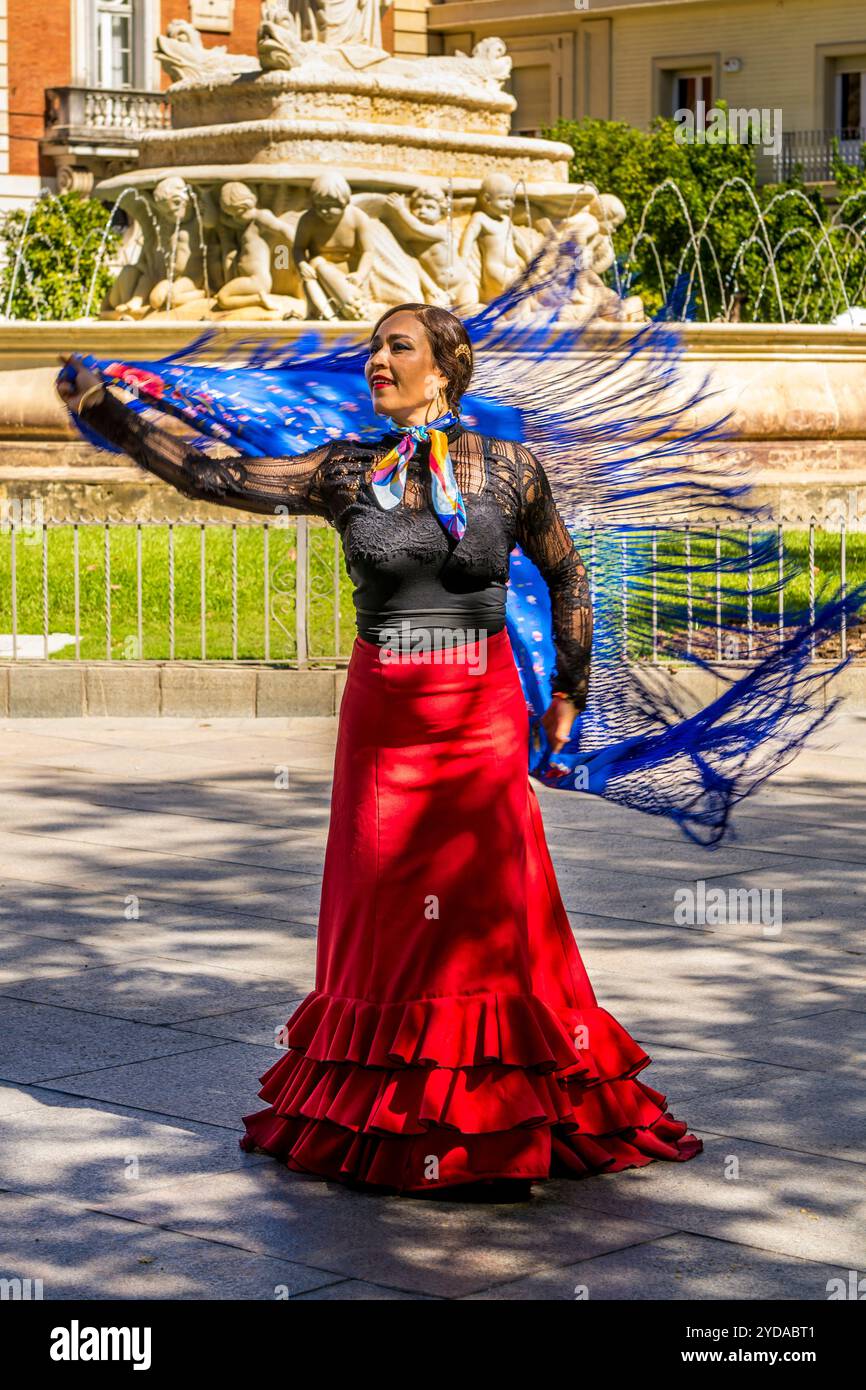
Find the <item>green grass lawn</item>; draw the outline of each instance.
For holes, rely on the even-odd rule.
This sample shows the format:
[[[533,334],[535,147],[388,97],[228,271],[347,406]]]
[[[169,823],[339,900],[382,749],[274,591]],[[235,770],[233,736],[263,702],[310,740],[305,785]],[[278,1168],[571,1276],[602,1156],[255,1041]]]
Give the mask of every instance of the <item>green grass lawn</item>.
[[[165,660],[170,658],[169,531],[166,525],[142,525],[142,650],[138,649],[138,606],[136,582],[136,527],[110,526],[111,659]],[[355,632],[352,592],[337,535],[330,526],[309,523],[308,653],[312,660],[349,656]],[[239,524],[235,530],[237,550],[237,659],[265,660],[264,526]],[[297,527],[269,526],[270,660],[291,663],[297,659],[295,607],[297,572]],[[205,527],[205,658],[212,660],[232,660],[232,526]],[[201,529],[197,526],[175,525],[174,654],[177,660],[201,659]],[[107,656],[105,587],[105,527],[83,524],[79,529],[81,659],[102,660]],[[75,633],[73,527],[59,525],[48,529],[48,631]],[[43,633],[43,556],[40,532],[33,543],[22,533],[16,543],[17,632]],[[801,569],[785,586],[785,611],[809,609],[809,538],[806,530],[784,532],[785,563]],[[708,602],[715,608],[715,538],[706,534],[692,539],[692,559],[707,567],[691,579],[696,606]],[[835,589],[841,576],[839,534],[815,531],[816,590]],[[648,593],[631,592],[628,598],[629,654],[644,657],[651,651],[651,620]],[[12,631],[11,537],[0,532],[0,632]],[[763,583],[775,583],[779,564],[775,553],[767,565],[753,572],[754,614],[770,618],[778,613],[778,594],[759,592]],[[848,535],[846,577],[849,588],[866,581],[866,535]],[[682,532],[658,532],[658,556],[677,569],[685,552]],[[737,573],[723,579],[733,596],[746,597],[747,577]],[[733,539],[721,535],[721,559],[735,552]],[[589,561],[589,539],[577,534],[577,543]],[[54,654],[59,660],[74,657],[73,644]],[[754,530],[755,546],[768,533]],[[674,576],[684,593],[686,579]]]
[[[136,579],[136,527],[110,527],[111,658],[116,659],[168,659],[170,655],[169,527],[145,524],[141,529],[142,651],[138,650],[138,603]],[[335,562],[335,532],[328,526],[309,525],[308,651],[311,657],[348,656],[355,631],[352,589],[340,554]],[[262,661],[265,655],[264,528],[237,526],[237,658]],[[270,659],[279,662],[296,660],[295,602],[297,573],[296,525],[268,527],[270,622]],[[208,660],[232,659],[232,527],[210,526],[205,528],[205,653]],[[201,529],[196,526],[174,526],[174,654],[177,659],[201,659]],[[82,660],[104,660],[107,656],[105,529],[100,526],[79,526],[80,626]],[[48,529],[48,632],[75,634],[73,527],[59,526]],[[31,544],[20,534],[16,546],[17,632],[43,633],[43,559],[41,537]],[[12,632],[11,536],[0,534],[0,631]],[[339,645],[336,641],[335,575],[339,596]],[[54,654],[59,660],[75,657],[73,644]]]
[[[807,530],[792,530],[783,532],[783,557],[786,569],[799,571],[789,578],[784,590],[785,607],[792,610],[808,608],[810,595],[809,566],[809,534]],[[820,594],[823,586],[832,591],[838,586],[841,576],[841,547],[839,534],[815,529],[814,556],[816,594]],[[846,584],[850,590],[866,580],[866,534],[849,533],[846,538]],[[715,585],[714,564],[716,552],[715,537],[702,536],[692,542],[692,561],[701,560],[707,567],[707,572],[693,579],[693,592],[713,590]],[[754,570],[752,580],[756,592],[763,584],[775,584],[778,577],[778,545],[776,529],[760,532],[755,528],[753,532],[753,546],[756,551],[762,540],[770,540],[773,552],[769,563]],[[778,594],[762,595],[755,593],[755,612],[778,612]],[[682,535],[671,536],[666,546],[659,543],[659,554],[684,555]],[[725,578],[726,585],[745,595],[748,581],[744,574],[735,574]],[[737,548],[722,532],[720,536],[720,552],[722,560],[737,553]]]
[[[747,637],[750,577],[745,573],[725,569],[725,561],[744,554],[747,532],[720,531],[717,544],[715,533],[692,534],[690,550],[692,572],[690,586],[685,567],[686,544],[683,532],[657,533],[657,561],[667,569],[658,579],[657,653],[662,656],[685,650],[689,626],[684,615],[674,621],[665,613],[664,593],[670,590],[684,612],[690,587],[694,617],[691,650],[711,660],[721,650],[724,659],[746,659],[749,650]],[[811,583],[809,530],[784,531],[781,556],[785,581],[781,593],[785,623],[808,619],[812,587],[817,608],[839,592],[842,575],[841,535],[816,529],[814,535],[814,568]],[[756,525],[752,533],[752,554],[766,558],[751,570],[753,656],[778,641],[780,556],[777,527],[761,531]],[[639,659],[652,655],[652,583],[647,581],[630,584],[628,598],[629,656]],[[847,592],[866,582],[866,536],[853,532],[845,538],[845,580]],[[723,622],[742,638],[722,636],[720,647],[715,629],[705,624],[701,634],[701,613],[713,621],[718,610]],[[815,654],[827,658],[839,655],[840,639],[833,639]],[[859,654],[864,644],[852,625],[848,628],[849,648]]]

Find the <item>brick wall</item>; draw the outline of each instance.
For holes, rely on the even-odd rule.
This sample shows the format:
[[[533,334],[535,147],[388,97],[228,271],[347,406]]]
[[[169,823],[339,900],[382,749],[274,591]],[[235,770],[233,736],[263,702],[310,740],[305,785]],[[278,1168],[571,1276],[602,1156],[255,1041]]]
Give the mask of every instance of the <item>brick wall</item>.
[[[8,54],[8,94],[9,174],[23,176],[53,175],[54,167],[39,169],[38,140],[44,131],[44,91],[46,87],[69,84],[71,77],[71,4],[64,0],[51,6],[50,17],[45,5],[29,0],[7,0]]]

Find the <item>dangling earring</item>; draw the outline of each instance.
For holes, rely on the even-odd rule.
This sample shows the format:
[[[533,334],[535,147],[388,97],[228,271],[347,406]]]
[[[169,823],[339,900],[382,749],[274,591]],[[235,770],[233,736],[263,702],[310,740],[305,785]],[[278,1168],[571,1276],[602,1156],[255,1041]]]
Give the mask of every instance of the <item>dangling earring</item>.
[[[441,387],[438,387],[436,396],[428,406],[425,412],[425,424],[429,423],[428,415],[431,403],[435,408],[436,412],[433,419],[437,419],[447,411],[447,400]],[[439,405],[441,399],[443,405]]]

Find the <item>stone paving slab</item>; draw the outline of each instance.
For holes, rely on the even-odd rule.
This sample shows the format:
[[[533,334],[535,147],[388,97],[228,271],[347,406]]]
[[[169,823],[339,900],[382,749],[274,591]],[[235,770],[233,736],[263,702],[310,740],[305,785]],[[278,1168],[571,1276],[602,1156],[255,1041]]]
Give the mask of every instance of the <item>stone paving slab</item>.
[[[297,873],[300,855],[311,864],[320,865],[326,838],[326,827],[317,833],[278,825],[257,828],[254,838],[238,843],[235,822],[120,809],[115,807],[93,808],[81,798],[58,798],[46,807],[30,807],[22,798],[10,797],[3,799],[11,823],[6,832],[16,841],[22,835],[50,837],[61,844],[91,845],[138,855],[144,846],[172,856],[236,863]],[[271,815],[275,821],[279,819],[279,801]],[[284,793],[273,791],[274,799],[287,800]],[[734,867],[743,867],[740,860]]]
[[[234,776],[189,780],[173,778],[158,782],[128,781],[112,776],[96,776],[88,770],[59,776],[53,767],[32,766],[9,759],[0,767],[0,786],[5,797],[20,804],[45,808],[57,794],[85,808],[104,808],[163,814],[174,817],[192,816],[234,824],[293,829],[303,824],[327,827],[331,788],[330,773],[314,773],[293,768],[289,762],[286,787],[275,788],[273,777],[259,778],[253,786],[239,786]]]
[[[334,1275],[277,1257],[233,1248],[224,1243],[186,1237],[151,1226],[143,1226],[69,1204],[5,1192],[0,1194],[0,1265],[8,1278],[40,1279],[45,1300],[70,1299],[175,1300],[179,1299],[260,1300],[288,1297],[334,1282]]]
[[[769,1023],[759,1031],[752,1026],[732,1030],[727,1039],[731,1053],[788,1068],[798,1068],[810,1073],[837,1071],[842,1068],[866,1067],[866,1013],[834,1008],[823,1013]]]
[[[666,990],[664,981],[643,982],[638,975],[624,976],[593,964],[592,953],[581,952],[597,994],[604,1006],[636,1037],[648,1036],[669,1046],[769,1062],[792,1069],[811,1064],[820,1069],[836,1065],[833,1056],[819,1043],[822,1031],[834,1032],[833,1020],[820,1024],[809,1020],[842,1012],[854,1014],[850,1025],[855,1034],[861,1030],[855,1019],[863,1010],[845,1008],[849,1001],[844,992],[789,985],[749,990],[748,1009],[742,998],[725,992],[724,983],[669,977]],[[682,1017],[671,1018],[670,1002],[672,986],[682,1004]],[[755,1024],[752,1010],[761,1010],[762,1025]]]
[[[188,1033],[197,1033],[216,1038],[247,1043],[264,1047],[274,1046],[276,1033],[283,1029],[288,1019],[300,1004],[305,996],[300,996],[280,1005],[274,1004],[255,1009],[244,1009],[221,1015],[185,1021],[182,1029]]]
[[[244,1133],[240,1115],[264,1108],[264,1102],[257,1098],[258,1078],[279,1057],[279,1050],[218,1039],[174,1029],[177,1051],[135,1061],[120,1067],[96,1067],[53,1079],[62,1092],[183,1119],[233,1128],[237,1139]],[[751,1078],[742,1077],[744,1085]]]
[[[866,1165],[866,1102],[863,1089],[863,1061],[834,1073],[807,1072],[746,1079],[742,1088],[732,1087],[724,1094],[705,1093],[690,1102],[690,1122],[700,1129],[759,1143],[769,1131],[775,1144],[789,1151],[849,1160],[853,1164]],[[863,1194],[866,1199],[866,1173],[861,1166]],[[861,1231],[861,1260],[864,1248]]]
[[[595,1214],[669,1222],[675,1229],[812,1261],[862,1269],[866,1220],[866,1187],[863,1164],[784,1146],[789,1133],[775,1134],[780,1107],[765,1119],[760,1140],[753,1141],[700,1124],[701,1100],[692,1099],[683,1115],[703,1140],[704,1152],[685,1164],[663,1164],[664,1183],[646,1181],[660,1164],[573,1183],[563,1180],[549,1181],[550,1200],[574,1205]],[[807,1130],[811,1117],[800,1113],[801,1124]],[[736,1096],[731,1092],[730,1114],[736,1113]]]
[[[664,826],[641,816],[639,825],[626,826],[618,819],[601,825],[590,823],[586,810],[573,801],[574,813],[570,820],[547,799],[541,802],[549,846],[565,860],[595,864],[612,858],[610,846],[618,846],[617,862],[649,864],[682,872],[693,869],[689,877],[711,879],[718,873],[727,871],[738,862],[770,868],[777,858],[801,858],[806,866],[813,863],[824,869],[831,864],[862,864],[866,859],[866,846],[861,835],[853,835],[851,820],[840,817],[839,824],[832,824],[829,815],[814,823],[822,808],[810,802],[808,814],[798,819],[798,807],[778,808],[760,815],[753,813],[748,803],[739,808],[735,835],[712,851],[663,832]],[[866,813],[862,819],[861,828],[866,828]]]
[[[866,932],[861,928],[866,916],[866,893],[861,866],[851,864],[844,866],[848,873],[837,872],[839,865],[828,866],[825,871],[804,873],[793,860],[784,865],[751,871],[748,876],[730,875],[707,881],[708,887],[721,887],[727,894],[735,890],[766,890],[767,912],[773,911],[773,891],[781,892],[782,920],[779,928],[770,920],[765,928],[760,922],[723,923],[727,934],[749,938],[779,935],[797,928],[799,940],[838,943],[849,939],[860,949],[866,949]],[[594,915],[673,927],[682,889],[696,890],[694,879],[645,875],[605,869],[576,871],[565,863],[556,869],[563,900],[569,913],[586,912],[591,908]]]
[[[138,898],[134,937],[136,948],[146,955],[184,955],[189,961],[217,959],[220,964],[283,978],[297,939],[316,939],[316,914],[304,923],[288,917],[257,917],[245,898],[221,901],[218,908],[207,899],[192,906],[173,900],[168,891],[156,895],[153,889]],[[31,942],[66,943],[102,953],[102,964],[130,958],[130,924],[123,917],[124,904],[115,895],[83,890],[74,894],[56,885],[6,880],[0,900],[0,921],[6,934],[6,954],[0,946],[0,959],[10,962],[10,977],[20,978],[13,963],[25,956]],[[33,949],[49,951],[52,947],[38,944]],[[288,910],[295,902],[290,894]]]
[[[401,1291],[359,1280],[346,1279],[294,1296],[294,1301],[437,1301],[432,1295]]]
[[[15,984],[20,983],[25,989],[28,984],[38,985],[45,981],[69,976],[74,972],[105,967],[105,954],[101,944],[84,942],[72,936],[59,939],[20,932],[11,934],[0,934],[0,990],[13,997]],[[135,961],[128,938],[124,941],[126,963],[130,965]]]
[[[240,736],[250,740],[258,739],[270,744],[275,738],[300,740],[312,736],[332,736],[334,717],[313,715],[251,718],[225,716],[211,719],[177,716],[167,719],[162,716],[124,718],[100,716],[78,719],[37,717],[22,721],[7,718],[0,720],[0,732],[15,734],[16,746],[27,747],[27,739],[65,738],[72,742],[97,746],[112,745],[138,747],[143,739],[149,744],[155,742],[164,747],[185,746],[193,734],[198,742],[219,742]]]
[[[229,757],[221,757],[207,749],[191,751],[189,740],[177,748],[161,748],[154,738],[154,746],[148,748],[146,742],[124,746],[103,746],[64,737],[56,739],[36,735],[23,750],[20,759],[22,765],[51,766],[63,774],[87,772],[91,775],[117,776],[122,772],[127,781],[182,778],[194,781],[203,781],[217,777],[231,769],[232,783],[253,788],[273,787],[274,768],[286,765],[301,769],[331,772],[333,767],[333,740],[313,738],[291,742],[276,741],[269,758],[265,758],[261,744],[247,751],[252,755],[245,763],[237,764]]]
[[[345,1190],[339,1185],[292,1175],[275,1163],[249,1173],[223,1174],[203,1185],[187,1180],[98,1205],[100,1210],[210,1240],[223,1241],[250,1251],[301,1261],[308,1265],[404,1291],[452,1297],[486,1289],[549,1263],[571,1263],[672,1231],[672,1227],[634,1214],[627,1219],[586,1212],[568,1203],[551,1204],[542,1194],[539,1200],[487,1209],[463,1203],[382,1197]]]
[[[496,1301],[655,1300],[729,1300],[740,1301],[797,1300],[809,1301],[826,1297],[829,1280],[841,1279],[847,1284],[848,1268],[783,1256],[736,1243],[679,1232],[568,1266],[545,1269],[486,1291],[466,1296],[465,1301]]]
[[[32,884],[78,891],[93,891],[102,884],[103,891],[116,903],[124,905],[130,894],[183,903],[192,900],[204,910],[224,911],[226,902],[242,898],[247,914],[271,917],[277,920],[317,920],[322,878],[286,872],[281,878],[274,876],[272,891],[262,891],[256,886],[266,871],[258,869],[253,877],[248,876],[241,865],[221,866],[225,871],[217,874],[212,867],[197,869],[192,861],[183,865],[169,856],[140,856],[134,865],[124,864],[121,853],[101,871],[96,863],[87,868],[84,854],[73,863],[71,855],[55,851],[50,860],[45,858],[49,846],[42,844],[40,857],[35,857],[31,865],[22,865],[19,855],[0,856],[0,888],[10,884]]]
[[[173,851],[169,846],[147,847],[91,841],[72,836],[14,832],[6,836],[6,848],[0,856],[0,874],[20,881],[32,865],[35,881],[57,882],[55,877],[43,877],[47,871],[53,875],[66,867],[75,879],[69,886],[86,886],[92,883],[102,863],[106,877],[114,883],[129,884],[129,891],[168,878],[183,884],[185,891],[190,893],[203,889],[213,891],[213,884],[220,884],[229,893],[233,884],[249,885],[244,870],[255,870],[254,879],[261,894],[284,892],[320,882],[320,875],[298,871],[288,862],[270,866],[238,857],[233,845],[225,844],[222,853],[198,856],[195,849]],[[282,858],[289,860],[288,846]]]
[[[734,812],[729,830],[729,847],[748,844],[763,823],[784,820],[788,827],[803,828],[804,833],[811,824],[819,836],[834,828],[851,831],[853,821],[861,825],[866,819],[866,790],[858,784],[845,790],[835,782],[833,789],[816,787],[813,782],[786,775],[783,769],[755,795],[739,803]],[[570,828],[579,822],[586,833],[600,833],[620,829],[639,838],[663,839],[679,845],[684,836],[666,817],[649,815],[576,792],[555,791],[538,784],[536,791],[547,826]],[[706,852],[709,863],[717,851],[709,847]]]
[[[6,739],[15,738],[14,767],[30,766],[33,756],[39,760],[33,766],[34,776],[44,775],[51,766],[67,771],[58,756],[53,761],[44,757],[47,744],[57,748],[64,756],[72,753],[85,755],[89,749],[101,757],[112,748],[129,763],[139,760],[141,746],[159,750],[164,756],[187,753],[200,745],[228,749],[239,738],[257,742],[259,750],[267,749],[269,758],[276,764],[281,760],[275,755],[301,749],[311,741],[318,748],[329,742],[333,757],[335,719],[330,719],[330,733],[314,728],[304,733],[303,729],[269,732],[258,727],[264,720],[247,721],[247,730],[239,728],[236,721],[215,719],[212,724],[185,726],[183,721],[162,718],[146,726],[146,722],[132,719],[111,721],[61,719],[54,721],[1,721],[0,731]],[[226,766],[231,768],[232,780],[248,780],[251,774],[248,765],[238,766],[227,751]],[[190,780],[196,784],[218,781],[218,776],[202,776],[203,764],[197,763],[197,775]],[[299,776],[317,779],[323,774],[299,769]],[[91,777],[99,776],[97,767],[85,765],[84,773]],[[261,784],[261,773],[257,768],[253,776]],[[3,776],[7,777],[9,764],[4,763]]]
[[[267,976],[253,976],[241,970],[221,968],[213,959],[204,967],[177,958],[137,958],[124,965],[96,967],[63,976],[14,982],[3,990],[6,997],[69,1008],[87,1009],[100,1016],[158,1024],[182,1024],[259,1003],[284,1008],[286,999],[303,988],[304,980],[280,982]]]
[[[206,1124],[61,1093],[49,1087],[31,1087],[0,1085],[0,1116],[4,1138],[0,1150],[0,1187],[33,1194],[45,1193],[88,1202],[118,1199],[197,1174],[205,1182],[218,1173],[250,1170],[249,1160],[270,1163],[266,1155],[247,1155],[238,1147],[238,1125]]]
[[[816,996],[866,985],[866,955],[802,946],[787,939],[728,937],[722,927],[704,927],[698,930],[622,921],[575,913],[569,915],[584,959],[619,976],[646,978],[646,956],[651,951],[656,972],[666,980],[682,981],[696,979],[715,987],[721,995],[725,990],[732,1008],[736,1008],[736,994],[746,974],[755,974],[754,984],[768,996],[791,983],[803,994],[815,989]]]
[[[173,1030],[100,1015],[67,1007],[54,1007],[21,999],[0,997],[0,1035],[4,1039],[0,1061],[0,1080],[30,1083],[65,1080],[98,1069],[100,1074],[118,1076],[141,1060],[159,1058],[164,1062],[169,1056],[214,1046],[206,1038]]]
[[[547,837],[551,853],[555,851],[557,863],[578,870],[584,867],[594,872],[612,865],[624,873],[666,878],[677,875],[681,881],[692,882],[699,878],[712,882],[718,875],[738,872],[749,875],[754,869],[770,869],[776,864],[776,853],[762,847],[724,844],[711,854],[681,837],[678,841],[671,841],[663,856],[659,855],[658,840],[612,829],[574,836],[574,827],[550,827]]]

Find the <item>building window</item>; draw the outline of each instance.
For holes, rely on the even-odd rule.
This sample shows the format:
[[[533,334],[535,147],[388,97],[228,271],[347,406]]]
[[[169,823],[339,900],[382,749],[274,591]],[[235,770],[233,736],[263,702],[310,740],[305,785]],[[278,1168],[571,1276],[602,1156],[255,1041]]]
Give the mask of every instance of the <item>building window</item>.
[[[713,88],[712,73],[707,72],[673,72],[672,97],[673,105],[671,115],[683,110],[689,110],[696,114],[698,109],[697,102],[703,102],[705,111],[711,109],[713,102],[712,86]]]
[[[511,117],[511,134],[533,137],[540,136],[542,127],[551,125],[551,70],[549,64],[543,65],[513,65],[506,91],[509,88],[518,103]]]
[[[866,71],[849,71],[838,74],[837,109],[837,128],[844,137],[848,132],[852,132],[851,139],[858,132],[866,128]]]
[[[96,86],[103,88],[128,88],[134,85],[134,62],[133,31],[134,25],[133,0],[95,0],[95,66]]]

